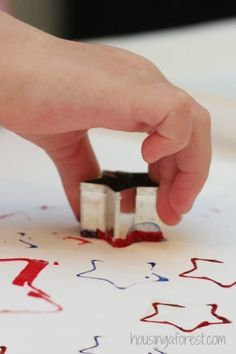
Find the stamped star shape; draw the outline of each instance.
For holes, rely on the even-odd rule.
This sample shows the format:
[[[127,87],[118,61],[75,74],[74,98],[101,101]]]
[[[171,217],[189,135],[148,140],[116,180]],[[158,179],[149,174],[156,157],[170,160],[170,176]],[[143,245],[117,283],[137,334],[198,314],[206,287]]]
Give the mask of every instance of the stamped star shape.
[[[205,305],[210,308],[210,312],[213,317],[216,320],[212,321],[204,320],[196,324],[195,326],[191,327],[183,327],[183,326],[176,323],[171,320],[165,319],[167,320],[159,320],[158,318],[160,314],[160,308],[164,307],[181,310],[186,309],[186,307],[182,305],[176,304],[165,303],[157,302],[153,302],[152,305],[154,312],[151,314],[146,316],[141,319],[142,322],[146,322],[167,325],[172,326],[184,332],[193,332],[198,329],[204,327],[212,325],[218,325],[227,324],[231,323],[231,321],[225,317],[222,316],[217,313],[218,308],[218,304],[209,304]],[[184,318],[182,312],[181,312],[178,317],[183,316],[180,318]]]
[[[205,280],[212,282],[223,288],[230,288],[236,285],[236,281],[235,281],[228,283],[217,280],[217,279],[214,278],[217,277],[217,273],[218,273],[218,277],[222,276],[225,277],[229,272],[224,271],[224,273],[220,274],[219,268],[215,266],[218,265],[222,265],[225,263],[222,261],[217,260],[213,259],[197,258],[192,258],[191,260],[192,266],[193,264],[192,268],[179,274],[179,277],[188,278],[194,279]],[[205,272],[208,272],[208,275],[204,275]],[[213,265],[212,269],[210,269],[210,265]],[[212,274],[212,276],[209,276],[210,271]],[[207,267],[204,268],[204,267],[207,263]],[[194,274],[197,272],[199,274]]]

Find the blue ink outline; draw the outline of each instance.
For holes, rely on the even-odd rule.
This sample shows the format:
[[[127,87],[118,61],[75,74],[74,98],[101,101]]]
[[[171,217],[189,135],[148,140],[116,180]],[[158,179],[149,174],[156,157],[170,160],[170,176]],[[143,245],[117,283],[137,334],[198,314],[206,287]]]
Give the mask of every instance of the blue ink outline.
[[[98,339],[103,337],[101,336],[94,336],[93,338],[95,342],[95,345],[91,347],[85,348],[80,350],[79,353],[84,354],[93,354],[93,353],[86,351],[92,349],[97,348],[100,344]]]
[[[130,284],[130,285],[126,287],[117,285],[116,283],[108,279],[100,277],[90,276],[85,276],[85,274],[88,274],[93,272],[97,269],[96,262],[103,262],[102,260],[94,259],[90,261],[92,266],[92,269],[77,274],[76,276],[81,278],[99,280],[104,281],[110,284],[119,290],[125,290],[137,284],[137,283]],[[169,281],[169,279],[165,277],[161,276],[156,273],[152,272],[151,275],[153,275],[158,278],[156,280],[152,280],[152,282],[165,282]],[[151,271],[156,267],[156,263],[154,262],[147,262],[147,264],[151,266]],[[148,276],[144,277],[147,279],[150,277]]]
[[[136,284],[137,283],[132,284],[127,287],[122,287],[115,284],[115,283],[108,279],[99,277],[84,276],[84,274],[87,274],[95,271],[97,268],[95,263],[98,262],[102,262],[104,261],[93,259],[95,260],[91,260],[92,267],[93,268],[88,271],[82,272],[77,274],[76,276],[81,277],[79,278],[84,278],[98,280],[104,281],[112,285],[118,289],[120,290],[124,290],[131,287],[132,286]]]
[[[151,274],[158,278],[157,280],[153,280],[153,282],[165,282],[169,281],[169,279],[165,277],[159,275],[153,272]],[[147,262],[147,264],[151,266],[151,270],[150,268],[151,272],[156,266],[156,263],[154,262]]]

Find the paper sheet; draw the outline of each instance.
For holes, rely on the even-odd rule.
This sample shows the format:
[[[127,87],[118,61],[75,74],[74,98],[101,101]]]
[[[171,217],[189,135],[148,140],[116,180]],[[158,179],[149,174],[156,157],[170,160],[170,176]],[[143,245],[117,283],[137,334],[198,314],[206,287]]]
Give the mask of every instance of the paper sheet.
[[[34,206],[19,202],[4,207],[4,202],[0,209],[0,345],[8,347],[7,353],[59,353],[146,353],[199,353],[199,345],[189,345],[190,335],[196,342],[201,336],[204,340],[221,341],[220,345],[205,345],[206,353],[233,353],[236,343],[234,339],[236,315],[235,301],[236,287],[235,232],[236,224],[234,212],[235,198],[233,193],[236,176],[235,150],[223,148],[218,150],[213,163],[210,178],[200,198],[190,215],[186,216],[182,224],[174,228],[163,228],[167,241],[160,243],[140,243],[121,249],[113,248],[102,241],[85,239],[80,237],[78,226],[74,220],[67,205],[56,205],[52,194],[52,204],[39,204],[41,196],[37,195]],[[7,192],[3,199],[7,201]],[[185,340],[187,344],[181,344]]]

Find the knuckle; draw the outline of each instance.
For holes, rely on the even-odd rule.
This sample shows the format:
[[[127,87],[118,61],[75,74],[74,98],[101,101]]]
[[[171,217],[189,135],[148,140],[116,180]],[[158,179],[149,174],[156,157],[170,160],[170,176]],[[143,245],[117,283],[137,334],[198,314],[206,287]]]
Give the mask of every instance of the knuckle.
[[[211,126],[211,118],[210,113],[207,111],[208,110],[202,107],[203,111],[202,115],[203,117],[205,126],[210,128]]]
[[[209,132],[211,129],[211,117],[209,111],[207,109],[200,105],[198,105],[197,109],[197,113],[198,121],[205,130],[205,131]]]
[[[181,89],[178,89],[177,98],[177,105],[178,109],[185,112],[186,113],[190,113],[193,104],[193,100],[189,94],[185,91]]]

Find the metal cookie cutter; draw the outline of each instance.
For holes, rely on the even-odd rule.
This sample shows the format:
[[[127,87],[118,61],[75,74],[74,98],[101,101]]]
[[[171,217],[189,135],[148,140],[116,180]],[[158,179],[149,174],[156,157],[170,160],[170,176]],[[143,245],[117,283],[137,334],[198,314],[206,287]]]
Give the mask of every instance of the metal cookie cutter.
[[[81,225],[81,235],[88,237],[93,237],[105,240],[113,246],[120,247],[126,246],[134,242],[143,241],[160,241],[164,239],[159,225],[160,223],[156,210],[156,202],[158,189],[158,185],[153,182],[146,173],[133,173],[104,171],[101,178],[85,181],[80,184]]]

